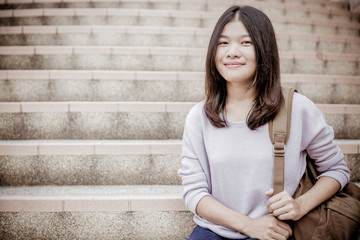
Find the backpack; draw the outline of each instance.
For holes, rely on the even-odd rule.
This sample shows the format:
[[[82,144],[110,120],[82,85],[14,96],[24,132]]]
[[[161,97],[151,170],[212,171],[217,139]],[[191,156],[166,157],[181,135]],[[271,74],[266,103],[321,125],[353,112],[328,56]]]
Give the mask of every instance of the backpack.
[[[318,206],[297,221],[289,221],[287,222],[292,228],[293,234],[289,239],[300,240],[360,240],[360,189],[355,183],[349,182],[343,189],[328,200]],[[294,93],[297,89],[289,88],[283,88],[282,91],[285,101],[280,111],[273,120],[269,122],[269,133],[273,144],[274,160],[274,195],[284,190],[284,177],[285,145],[289,137],[291,120],[292,101]],[[294,199],[305,193],[315,184],[318,174],[313,160],[307,155],[307,166],[305,172],[293,197]]]

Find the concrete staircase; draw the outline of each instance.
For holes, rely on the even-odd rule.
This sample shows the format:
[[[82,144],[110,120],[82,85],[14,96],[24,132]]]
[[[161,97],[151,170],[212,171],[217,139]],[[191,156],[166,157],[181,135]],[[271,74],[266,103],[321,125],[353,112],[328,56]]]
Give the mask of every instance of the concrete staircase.
[[[0,218],[0,239],[186,239],[193,227],[192,216],[185,208],[181,198],[182,186],[176,171],[180,168],[181,140],[185,117],[193,104],[204,98],[203,70],[208,40],[217,17],[234,1],[197,0],[0,0]],[[354,182],[360,182],[360,15],[348,12],[348,4],[326,0],[240,1],[260,8],[270,16],[276,30],[281,55],[282,85],[293,86],[316,102],[335,131],[337,142],[345,155]]]

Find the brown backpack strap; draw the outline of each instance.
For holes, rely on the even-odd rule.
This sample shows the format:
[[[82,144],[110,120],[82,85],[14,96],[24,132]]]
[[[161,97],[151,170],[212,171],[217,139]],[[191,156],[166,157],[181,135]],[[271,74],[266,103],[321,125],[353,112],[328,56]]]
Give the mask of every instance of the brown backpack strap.
[[[298,90],[292,88],[282,88],[282,93],[284,97],[284,104],[281,108],[279,112],[273,120],[269,122],[269,131],[271,140],[273,144],[274,162],[274,194],[284,191],[284,174],[285,170],[284,161],[286,149],[285,146],[289,137],[290,131],[291,119],[292,101],[294,92]]]

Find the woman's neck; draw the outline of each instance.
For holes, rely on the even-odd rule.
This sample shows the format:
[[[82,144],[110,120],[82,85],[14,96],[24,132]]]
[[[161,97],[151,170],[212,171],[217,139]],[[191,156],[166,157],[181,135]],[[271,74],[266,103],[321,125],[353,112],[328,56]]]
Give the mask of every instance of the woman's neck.
[[[227,87],[226,111],[226,115],[227,119],[234,121],[246,121],[246,118],[253,104],[255,96],[255,88],[244,87],[231,85]]]
[[[255,97],[255,89],[256,88],[247,86],[232,84],[233,83],[228,83],[227,86],[227,103],[233,103],[242,102],[246,101],[245,102],[251,101],[252,103]]]

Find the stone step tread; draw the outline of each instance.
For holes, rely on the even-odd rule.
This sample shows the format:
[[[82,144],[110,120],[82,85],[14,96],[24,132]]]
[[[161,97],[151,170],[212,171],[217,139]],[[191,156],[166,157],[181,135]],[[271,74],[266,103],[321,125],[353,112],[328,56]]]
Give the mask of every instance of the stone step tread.
[[[232,4],[234,0],[198,0],[195,2],[192,0],[1,0],[0,3],[3,4],[23,4],[46,3],[88,3],[105,2],[112,3],[110,2],[121,3],[147,3],[151,4],[158,3],[175,3],[179,4],[179,3],[214,4]],[[313,3],[321,3],[330,5],[343,6],[349,6],[348,2],[340,1],[316,0],[300,0],[296,2],[300,4]],[[285,4],[284,2],[272,1],[267,2],[259,1],[263,4],[267,4],[276,5]],[[293,2],[291,3],[285,3],[288,4],[296,4]],[[250,4],[249,2],[245,4]]]
[[[0,155],[62,155],[66,154],[71,155],[104,155],[108,154],[125,155],[171,154],[178,155],[181,153],[181,140],[35,140],[13,141],[0,141]],[[357,154],[360,143],[355,140],[344,140],[341,144],[346,151]]]
[[[177,170],[181,168],[181,140],[154,142],[149,141],[145,142],[141,141],[135,143],[118,141],[108,141],[104,143],[100,141],[57,141],[51,140],[49,144],[41,140],[38,145],[19,141],[15,144],[9,143],[0,144],[0,164],[1,186],[33,186],[54,185],[58,186],[67,185],[145,185],[153,184],[160,185],[181,185],[181,180]],[[360,164],[359,142],[353,141],[343,143],[338,145],[344,154],[346,162],[351,172],[351,181],[360,181],[360,175],[357,170]],[[342,140],[336,140],[337,144]]]
[[[195,103],[184,105],[181,103],[162,104],[165,102],[158,102],[151,105],[137,104],[128,103],[119,105],[111,103],[111,105],[103,104],[98,105],[91,103],[85,105],[73,106],[72,112],[68,111],[69,106],[60,104],[48,104],[43,104],[28,105],[25,109],[27,112],[20,112],[21,105],[13,105],[7,104],[0,106],[4,111],[1,115],[0,135],[3,140],[59,139],[176,139],[181,139],[183,134],[183,129],[188,111]],[[319,108],[324,114],[329,125],[333,127],[336,138],[341,139],[360,139],[360,127],[358,123],[360,120],[360,105],[352,104],[342,106],[327,104],[323,105],[319,103]]]
[[[102,27],[97,30],[91,27],[83,29],[79,26],[69,27],[63,29],[59,28],[61,26],[50,26],[50,29],[45,26],[38,26],[26,28],[24,25],[24,28],[8,27],[0,28],[0,46],[45,46],[49,45],[66,46],[90,46],[92,45],[101,46],[164,46],[202,48],[207,47],[210,34],[200,34],[204,30],[200,28],[198,33],[195,29],[195,33],[192,28],[187,29],[183,28],[179,31],[175,28],[164,29],[156,28],[117,29],[116,27],[106,26]],[[277,34],[278,46],[280,51],[310,51],[328,53],[349,53],[351,54],[360,53],[360,37],[350,37],[346,35],[339,36],[321,35],[311,33],[305,34],[293,34],[281,30],[278,32],[286,32],[285,34]]]
[[[0,212],[84,212],[101,211],[105,212],[110,211],[186,211],[184,203],[182,199],[182,186],[178,185],[115,185],[111,186],[33,186],[11,187],[0,187]]]
[[[191,102],[119,102],[115,101],[107,102],[106,101],[98,102],[92,101],[94,102],[0,102],[0,113],[39,113],[62,112],[62,113],[69,112],[169,112],[167,113],[176,112],[187,112],[197,103]],[[324,114],[360,114],[360,104],[316,104]]]
[[[19,102],[15,103],[11,102],[2,102],[0,105],[0,113],[24,113],[69,112],[188,112],[195,103],[189,102]],[[343,112],[354,110],[360,107],[355,105],[345,105],[343,106],[338,106],[336,109]]]
[[[93,212],[102,211],[100,212],[151,211],[187,211],[181,196],[182,192],[182,186],[136,185],[126,186],[37,186],[15,187],[0,187],[0,212]]]
[[[205,56],[207,49],[203,48],[175,47],[165,47],[121,46],[0,46],[0,55],[6,56],[23,55],[34,55],[38,56],[45,55],[85,55],[89,54],[94,55],[134,55],[157,56]],[[342,53],[323,53],[315,52],[293,51],[279,51],[280,58],[287,59],[305,59],[327,61],[349,61],[356,62],[360,61],[360,54]]]
[[[0,215],[3,224],[1,226],[1,235],[3,239],[11,240],[14,239],[54,239],[58,240],[79,239],[97,240],[130,239],[165,240],[169,239],[186,240],[194,228],[193,213],[186,211],[181,212],[177,211],[138,211],[136,212],[54,212],[22,212],[17,213],[7,212],[1,212]]]
[[[94,50],[92,55],[86,48],[83,52],[89,52],[84,54],[73,54],[69,52],[62,54],[49,54],[35,55],[31,53],[24,55],[20,49],[17,55],[13,55],[9,52],[5,55],[0,56],[3,59],[0,62],[0,69],[25,70],[41,69],[46,70],[119,70],[142,71],[204,71],[205,63],[205,51],[193,49],[198,52],[196,56],[193,52],[191,56],[184,54],[180,47],[175,53],[168,52],[170,48],[157,48],[152,50],[152,55],[146,54],[146,50],[139,48],[135,51],[124,48],[113,51],[121,53],[117,54],[112,54],[107,50],[107,54],[104,54],[102,49]],[[357,76],[359,75],[360,54],[332,54],[311,52],[289,51],[282,51],[280,65],[282,73],[327,74]],[[54,50],[47,49],[51,52]]]
[[[177,18],[198,19],[208,20],[211,19],[215,19],[219,17],[219,12],[197,11],[174,10],[132,9],[106,8],[38,8],[36,9],[20,9],[0,10],[0,18],[10,18],[33,17],[54,17],[65,16],[69,17],[96,16],[102,16],[107,17],[111,16],[144,17]],[[327,19],[317,19],[306,17],[283,16],[273,15],[269,14],[269,17],[273,23],[281,23],[286,24],[291,23],[296,24],[340,28],[360,29],[360,23],[356,22],[343,21]]]
[[[200,0],[195,2],[190,0],[1,0],[0,4],[15,5],[20,6],[24,4],[59,4],[63,3],[70,4],[92,4],[93,6],[98,3],[103,4],[124,4],[128,3],[135,4],[148,4],[152,8],[156,8],[160,4],[172,4],[177,5],[184,4],[199,5],[204,6],[205,9],[211,9],[210,6],[226,6],[234,3],[234,0]],[[302,0],[294,2],[270,1],[248,1],[244,4],[259,8],[268,8],[286,10],[300,10],[308,12],[322,13],[336,15],[352,15],[357,16],[358,14],[347,11],[348,2],[342,2],[322,0]],[[319,4],[315,6],[314,4]]]
[[[7,0],[7,9],[12,9],[14,5],[19,10],[19,4],[53,4],[44,6],[47,8],[63,8],[60,4],[76,4],[77,8],[87,7],[86,3],[93,8],[103,8],[103,5],[98,6],[97,4],[106,4],[106,7],[112,7],[115,3],[115,8],[119,6],[117,4],[131,3],[133,7],[140,7],[140,4],[148,4],[150,9],[163,8],[163,4],[169,8],[175,9],[182,8],[178,5],[185,4],[187,10],[206,9],[209,11],[217,11],[219,7],[232,4],[234,2],[214,1],[208,2],[208,0],[202,1],[196,1],[198,8],[189,8],[188,5],[194,6],[194,2],[189,0],[175,1],[118,1],[120,0],[110,1],[96,0],[80,1],[66,0],[62,1],[56,0],[57,1],[37,0]],[[337,16],[344,16],[356,18],[360,16],[360,14],[351,12],[346,8],[347,6],[341,3],[337,3],[326,1],[326,7],[318,5],[314,7],[313,3],[320,4],[322,2],[313,2],[312,5],[309,1],[289,2],[278,2],[250,1],[245,4],[261,9],[271,9],[282,10],[284,15],[290,15],[294,11],[300,11],[306,14],[323,14],[330,18]],[[31,5],[29,6],[22,6],[22,8],[35,8]],[[124,7],[128,8],[129,4]],[[172,7],[168,4],[174,5]]]
[[[89,34],[89,35],[105,33],[138,34],[168,35],[179,35],[200,36],[209,37],[211,33],[212,29],[208,28],[184,27],[148,26],[138,26],[94,25],[34,25],[32,26],[0,26],[0,35],[39,34]],[[285,33],[278,33],[276,37],[280,40],[286,40],[290,41],[292,40],[315,41],[342,43],[355,44],[360,43],[360,38],[352,36],[330,36],[318,34],[307,34]]]
[[[177,155],[181,154],[181,140],[10,140],[8,141],[0,141],[0,155],[62,155],[105,155],[109,154],[124,155],[137,155],[160,154],[170,154]],[[344,154],[360,154],[360,139],[335,139],[336,142]]]
[[[182,186],[136,185],[126,186],[37,186],[15,187],[0,187],[0,212],[95,212],[99,211],[103,212],[150,211],[187,211],[181,196],[182,192]]]
[[[0,70],[0,80],[58,80],[113,80],[144,81],[148,80],[151,81],[157,80],[158,81],[191,81],[195,80],[202,81],[204,80],[204,72],[170,71],[132,71],[92,70]],[[313,83],[336,84],[343,84],[360,85],[360,76],[313,74],[281,74],[282,82],[297,83]]]

